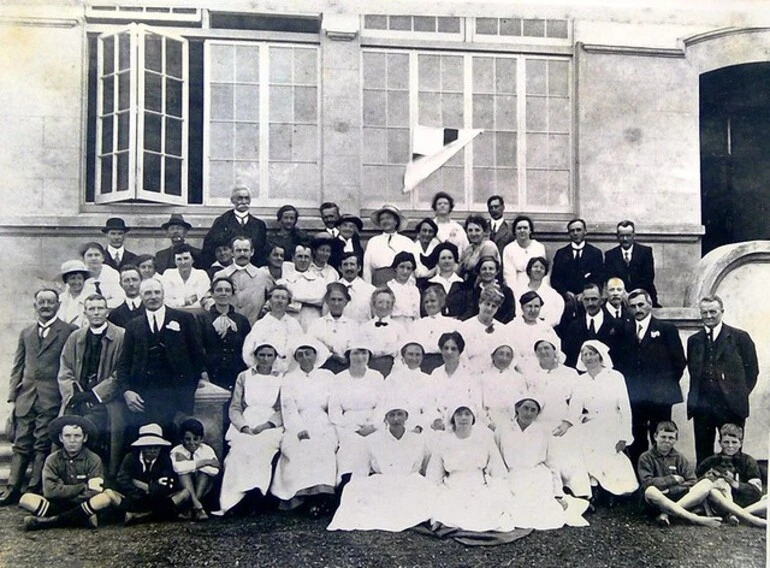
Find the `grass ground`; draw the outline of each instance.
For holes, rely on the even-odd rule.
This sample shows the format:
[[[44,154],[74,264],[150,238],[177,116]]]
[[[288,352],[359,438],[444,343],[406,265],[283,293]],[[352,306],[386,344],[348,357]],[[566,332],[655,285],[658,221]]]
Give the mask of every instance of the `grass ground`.
[[[64,568],[162,566],[199,567],[374,567],[471,567],[535,566],[539,568],[594,567],[724,567],[749,568],[766,566],[766,536],[763,530],[740,526],[706,529],[679,523],[663,530],[641,515],[635,503],[627,503],[610,510],[600,510],[589,517],[590,527],[536,532],[512,544],[490,547],[467,548],[453,541],[444,541],[410,532],[395,534],[379,532],[326,532],[327,520],[311,520],[297,514],[273,512],[251,517],[217,519],[202,523],[182,522],[124,527],[117,523],[103,523],[99,529],[53,529],[41,532],[25,533],[22,528],[23,511],[13,508],[0,509],[0,566],[19,568],[31,566]]]

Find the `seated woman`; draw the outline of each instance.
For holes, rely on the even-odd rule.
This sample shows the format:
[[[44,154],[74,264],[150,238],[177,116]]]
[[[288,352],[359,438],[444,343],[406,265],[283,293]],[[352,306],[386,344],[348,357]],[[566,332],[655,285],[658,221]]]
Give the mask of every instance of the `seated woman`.
[[[445,289],[439,284],[432,284],[422,291],[421,305],[424,316],[410,324],[407,333],[410,337],[422,345],[425,351],[421,368],[425,372],[429,374],[443,362],[438,344],[439,337],[443,334],[458,330],[460,323],[457,319],[442,315],[446,297]]]
[[[429,375],[420,369],[424,354],[423,346],[415,341],[407,341],[400,350],[400,358],[396,361],[390,374],[384,384],[384,399],[389,401],[403,400],[410,417],[410,429],[416,433],[431,432],[431,425],[436,418],[441,418],[438,414],[434,391]],[[382,409],[385,413],[388,409]]]
[[[577,364],[577,370],[585,373],[580,376],[574,395],[577,408],[581,409],[581,423],[576,426],[577,446],[582,447],[584,463],[593,487],[599,486],[613,495],[628,495],[638,488],[636,476],[630,461],[623,450],[633,441],[630,406],[624,376],[615,370],[606,345],[596,340],[589,340],[584,342],[580,350],[580,358]],[[586,494],[582,491],[576,494]]]
[[[416,267],[415,257],[409,252],[399,252],[395,256],[391,266],[394,270],[396,276],[387,283],[387,287],[394,293],[394,303],[392,315],[393,319],[407,325],[420,317],[420,292],[416,286],[413,275]]]
[[[577,497],[590,498],[590,488],[585,481],[588,477],[578,440],[572,428],[580,423],[582,407],[578,407],[574,393],[579,381],[578,372],[563,364],[565,357],[553,342],[549,334],[535,339],[534,350],[539,365],[526,376],[527,390],[529,394],[540,402],[541,406],[538,422],[549,429],[553,437],[551,444],[553,467],[561,474],[563,486],[568,488]]]
[[[437,267],[429,268],[424,264],[424,259],[429,257],[434,249],[440,242],[436,237],[438,230],[436,223],[431,218],[423,218],[415,227],[416,236],[412,252],[415,258],[417,266],[415,272],[415,276],[418,285],[421,289],[427,280],[436,274]]]
[[[403,531],[430,519],[434,497],[435,487],[422,476],[428,456],[424,438],[410,430],[409,412],[404,408],[405,404],[394,401],[380,406],[388,409],[385,414],[386,428],[379,430],[367,438],[368,462],[368,473],[354,476],[344,490],[340,506],[327,530],[381,530],[393,532]]]
[[[516,298],[526,291],[528,280],[526,273],[526,267],[530,259],[534,257],[546,257],[545,247],[531,236],[535,232],[533,220],[525,215],[518,215],[511,224],[516,238],[503,249],[502,258],[505,282],[513,291]]]
[[[445,430],[448,426],[446,419],[451,415],[447,413],[451,404],[458,399],[470,401],[477,408],[482,408],[482,395],[481,384],[475,372],[467,365],[466,361],[462,356],[466,347],[466,342],[460,332],[455,331],[441,335],[438,341],[444,364],[434,369],[430,376],[430,381],[432,386],[437,407],[437,417],[431,426],[432,430]]]
[[[425,287],[435,284],[441,285],[444,289],[446,296],[444,311],[444,315],[456,318],[460,318],[466,311],[468,292],[466,285],[456,273],[457,262],[459,258],[457,247],[451,243],[445,242],[436,246],[430,256],[424,259],[425,265],[430,268],[437,267],[437,274],[426,281]]]
[[[512,401],[517,400],[526,394],[527,388],[525,377],[516,369],[516,357],[513,348],[508,344],[500,344],[491,352],[491,365],[485,369],[481,371],[481,384],[484,421],[491,430],[497,431],[499,425],[507,423],[511,420]]]
[[[64,289],[59,295],[60,306],[56,316],[62,321],[81,327],[84,321],[84,299],[94,292],[93,288],[88,289],[83,285],[91,277],[91,273],[83,262],[79,260],[71,260],[62,263],[60,276],[65,285]]]
[[[272,247],[278,246],[283,249],[285,261],[291,261],[296,246],[301,244],[306,245],[310,242],[310,238],[304,231],[300,230],[297,226],[299,215],[298,210],[292,205],[288,204],[280,207],[276,213],[277,231],[268,237],[268,241]]]
[[[475,269],[476,278],[471,290],[466,313],[461,319],[469,319],[479,314],[479,301],[482,290],[490,286],[496,287],[503,295],[503,301],[496,314],[494,319],[504,324],[511,322],[516,314],[515,302],[512,290],[503,283],[500,262],[494,257],[487,256],[479,259]]]
[[[348,482],[352,473],[365,474],[368,470],[368,459],[366,438],[376,431],[379,421],[376,417],[375,410],[381,399],[381,393],[384,386],[384,379],[381,373],[368,367],[371,352],[368,346],[358,337],[353,339],[346,352],[349,368],[338,374],[333,384],[329,401],[329,417],[335,428],[339,442],[337,454],[337,481],[343,483]]]
[[[205,352],[206,368],[211,382],[232,392],[238,374],[247,368],[242,358],[243,344],[251,329],[248,319],[235,311],[231,303],[235,293],[235,286],[231,279],[226,277],[218,277],[212,282],[210,290],[215,303],[210,309],[199,316],[198,320],[201,328],[203,345]]]
[[[230,425],[225,437],[230,448],[224,462],[224,471],[220,496],[220,510],[212,514],[222,515],[240,502],[249,491],[258,490],[262,496],[266,495],[272,479],[272,461],[279,449],[283,433],[280,397],[281,380],[273,370],[276,354],[275,348],[268,343],[261,343],[254,351],[256,364],[238,375],[229,409]]]
[[[561,349],[561,341],[551,326],[544,322],[540,317],[540,312],[543,305],[542,299],[536,292],[530,291],[523,294],[519,300],[521,308],[521,316],[506,326],[511,337],[512,345],[521,358],[520,369],[526,374],[539,366],[532,347],[537,337],[549,337],[552,343]]]
[[[174,268],[168,267],[159,278],[164,288],[166,305],[175,308],[201,309],[201,301],[208,293],[210,286],[210,280],[208,274],[203,270],[192,267],[194,261],[192,248],[186,242],[175,246],[173,250]]]
[[[463,280],[472,285],[477,273],[477,266],[480,260],[485,257],[489,257],[493,258],[499,262],[499,252],[496,245],[488,237],[489,233],[488,222],[481,215],[469,215],[465,222],[465,230],[467,234],[470,245],[461,252],[457,270],[458,274]]]
[[[324,345],[328,353],[328,357],[324,360],[319,357],[318,364],[335,374],[345,369],[347,364],[344,354],[350,341],[359,333],[359,323],[343,313],[351,298],[348,288],[341,282],[334,282],[327,285],[324,300],[326,314],[312,323],[308,330],[308,335]]]
[[[305,504],[309,515],[314,518],[320,516],[327,506],[336,484],[336,461],[337,437],[328,413],[329,396],[335,379],[331,372],[318,366],[327,356],[326,348],[312,337],[299,338],[292,354],[294,365],[283,378],[281,389],[281,404],[284,432],[280,448],[281,453],[270,490],[272,494],[282,500],[281,508],[293,509]]]
[[[371,307],[374,317],[360,325],[360,330],[363,340],[369,347],[371,355],[369,366],[378,371],[385,377],[389,375],[395,358],[403,342],[406,332],[406,326],[392,317],[395,296],[392,290],[385,285],[373,291],[371,299]]]
[[[469,403],[455,403],[449,406],[448,431],[440,435],[433,448],[426,474],[427,479],[438,485],[439,491],[431,521],[432,529],[438,529],[441,525],[479,532],[486,531],[508,532],[516,528],[511,512],[511,496],[504,483],[507,472],[499,450],[489,429],[476,423],[476,414]]]
[[[462,322],[459,329],[467,341],[468,348],[466,354],[466,358],[469,364],[485,366],[489,359],[489,348],[490,344],[499,345],[504,343],[511,344],[512,338],[507,326],[494,319],[504,300],[504,296],[498,286],[491,285],[484,288],[480,294],[478,303],[479,311],[477,315]]]
[[[462,253],[468,245],[468,238],[464,229],[459,223],[451,219],[450,215],[454,208],[455,203],[453,197],[449,194],[443,191],[439,191],[433,197],[431,207],[436,214],[434,220],[438,229],[436,236],[440,242],[449,242],[456,246],[459,252]]]
[[[560,323],[565,307],[564,299],[547,281],[546,277],[549,272],[549,265],[548,260],[544,257],[533,257],[527,262],[526,271],[528,279],[527,291],[536,291],[541,298],[543,303],[540,316],[550,327],[555,327]]]
[[[506,424],[501,424],[495,434],[508,473],[506,480],[513,497],[515,506],[511,511],[517,526],[542,530],[561,528],[567,521],[566,511],[569,506],[564,496],[560,477],[550,464],[550,432],[536,421],[541,409],[540,403],[533,397],[522,397],[515,404],[515,417]],[[584,500],[582,513],[588,505]]]
[[[285,263],[283,270],[283,275],[277,284],[284,284],[292,294],[292,299],[287,308],[287,313],[298,321],[305,333],[313,322],[321,317],[321,310],[327,282],[322,274],[311,269],[312,256],[310,247],[303,245],[297,245],[293,252],[293,263]]]

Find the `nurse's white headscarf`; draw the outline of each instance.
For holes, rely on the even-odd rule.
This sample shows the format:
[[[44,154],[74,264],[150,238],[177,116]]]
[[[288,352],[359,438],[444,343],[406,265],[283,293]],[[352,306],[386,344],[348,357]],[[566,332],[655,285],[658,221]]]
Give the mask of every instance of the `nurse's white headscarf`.
[[[587,340],[582,345],[580,350],[582,351],[584,347],[592,347],[600,356],[601,360],[601,364],[604,368],[613,369],[613,362],[609,354],[609,348],[603,343],[597,340]],[[587,370],[580,356],[579,357],[575,368],[579,371],[585,371]]]

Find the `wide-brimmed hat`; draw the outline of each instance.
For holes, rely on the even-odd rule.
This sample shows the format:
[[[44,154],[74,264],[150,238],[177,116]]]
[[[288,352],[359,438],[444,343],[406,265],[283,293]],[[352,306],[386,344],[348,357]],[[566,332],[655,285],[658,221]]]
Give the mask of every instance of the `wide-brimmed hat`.
[[[66,283],[66,276],[75,273],[82,273],[86,279],[91,277],[93,274],[87,267],[84,262],[78,259],[65,261],[61,266],[60,277]]]
[[[65,426],[80,426],[85,435],[91,435],[96,429],[95,425],[87,418],[77,415],[64,415],[52,420],[48,427],[49,436],[52,441],[58,441],[60,435],[62,430]]]
[[[156,423],[151,423],[140,427],[138,433],[139,436],[137,440],[130,445],[133,447],[164,446],[171,446],[171,443],[163,438],[163,432],[161,426]]]
[[[402,213],[399,208],[391,204],[384,204],[383,206],[373,212],[370,217],[374,225],[379,228],[380,226],[379,217],[384,212],[389,212],[397,218],[398,222],[398,229],[402,230],[406,228],[408,220]]]
[[[105,225],[101,230],[104,234],[111,230],[119,230],[125,232],[130,232],[130,227],[126,226],[125,222],[122,218],[114,217],[115,218],[110,218],[106,221]]]
[[[363,231],[363,221],[357,216],[350,214],[344,214],[339,217],[335,224],[335,227],[339,227],[342,223],[347,222],[351,222],[355,224],[359,231]]]
[[[172,225],[179,225],[184,227],[188,230],[192,228],[192,225],[185,221],[182,214],[174,213],[170,215],[169,220],[161,225],[161,228],[165,230]]]

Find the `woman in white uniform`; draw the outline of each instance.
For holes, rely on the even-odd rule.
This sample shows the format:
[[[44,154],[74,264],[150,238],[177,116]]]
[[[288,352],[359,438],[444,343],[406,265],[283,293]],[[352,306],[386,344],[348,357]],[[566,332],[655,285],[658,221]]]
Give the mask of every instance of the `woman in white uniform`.
[[[504,282],[513,290],[515,297],[518,297],[527,290],[528,280],[526,272],[526,267],[530,259],[534,257],[546,257],[545,247],[539,242],[531,237],[534,232],[534,225],[530,217],[523,215],[519,215],[514,220],[512,224],[515,240],[507,245],[503,251]]]

